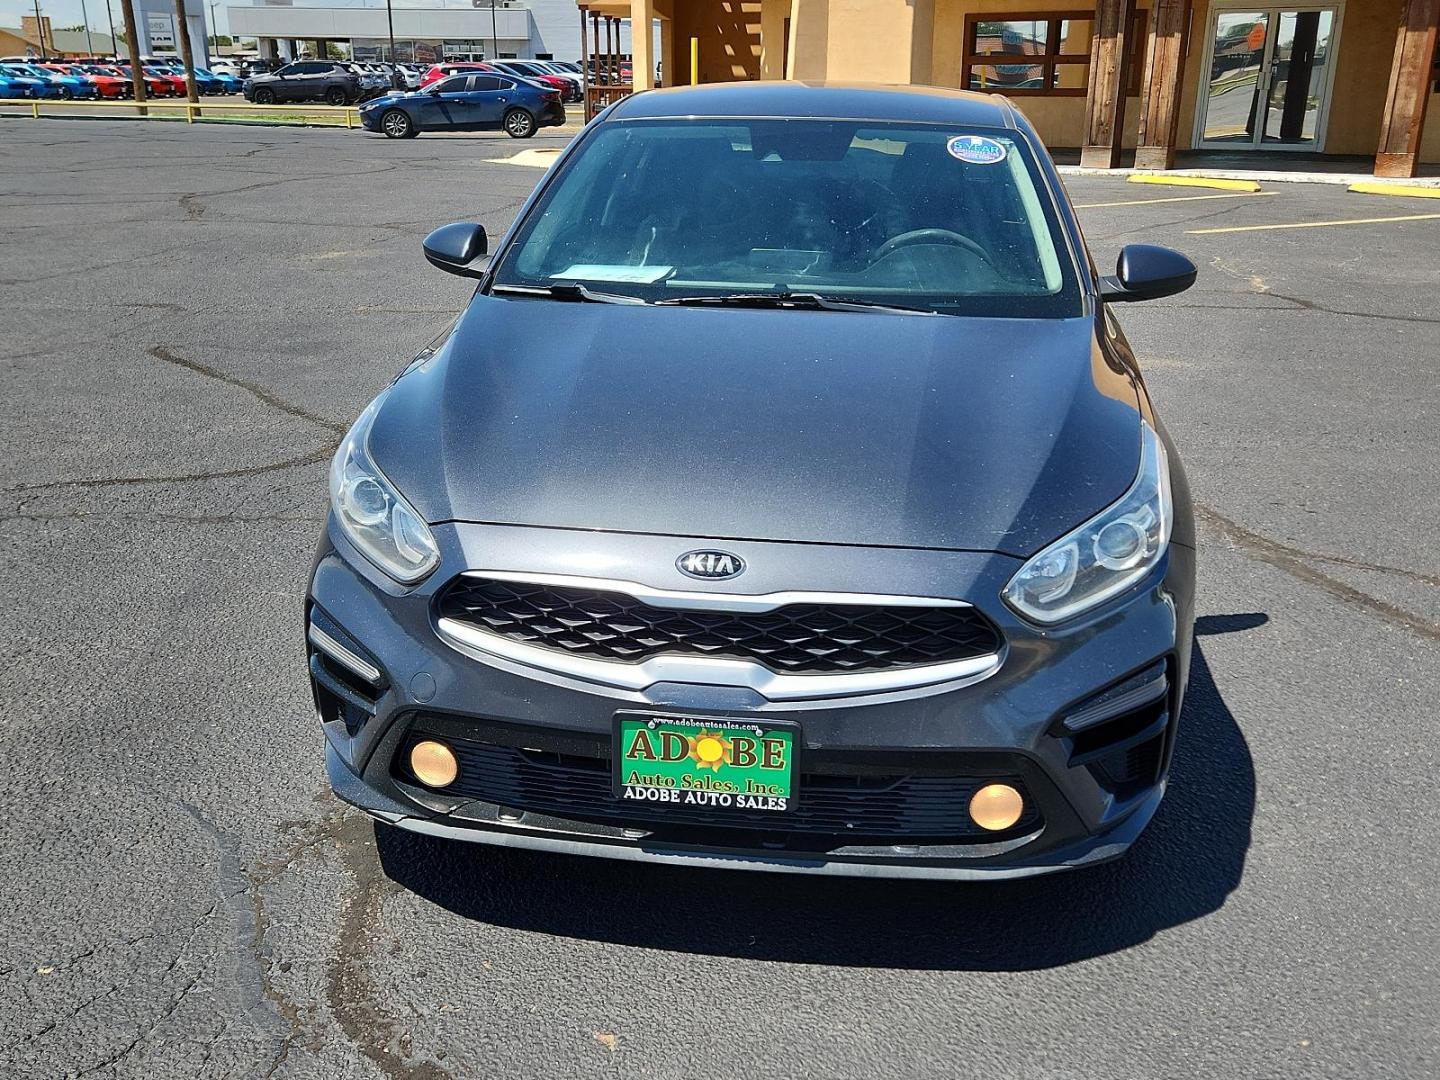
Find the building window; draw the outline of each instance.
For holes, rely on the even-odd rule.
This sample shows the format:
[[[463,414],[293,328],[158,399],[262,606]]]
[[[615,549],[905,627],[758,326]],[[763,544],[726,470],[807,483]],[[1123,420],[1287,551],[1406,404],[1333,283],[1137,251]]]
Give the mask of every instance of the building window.
[[[961,86],[968,89],[1018,96],[1083,96],[1087,93],[1094,10],[1086,11],[1037,12],[998,19],[973,15],[966,16]],[[1135,11],[1125,40],[1129,55],[1128,96],[1140,94],[1146,52],[1146,11]]]

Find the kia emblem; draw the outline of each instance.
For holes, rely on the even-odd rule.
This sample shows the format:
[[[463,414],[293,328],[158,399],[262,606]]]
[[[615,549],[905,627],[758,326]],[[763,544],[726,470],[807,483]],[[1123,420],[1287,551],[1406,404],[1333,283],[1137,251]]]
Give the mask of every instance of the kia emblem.
[[[677,569],[683,574],[696,579],[726,579],[736,577],[745,570],[746,564],[739,556],[720,550],[701,549],[688,552],[680,556],[676,562]]]

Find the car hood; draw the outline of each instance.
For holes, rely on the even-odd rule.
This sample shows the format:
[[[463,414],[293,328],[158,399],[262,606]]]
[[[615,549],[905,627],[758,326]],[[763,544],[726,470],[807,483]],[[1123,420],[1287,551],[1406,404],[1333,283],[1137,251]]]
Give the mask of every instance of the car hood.
[[[375,461],[430,523],[452,520],[703,537],[994,551],[1025,557],[1116,500],[1134,482],[1139,462],[1140,419],[1135,381],[1104,355],[1093,319],[1035,320],[910,316],[813,311],[624,306],[478,295],[436,357],[400,378],[375,419],[369,445]]]

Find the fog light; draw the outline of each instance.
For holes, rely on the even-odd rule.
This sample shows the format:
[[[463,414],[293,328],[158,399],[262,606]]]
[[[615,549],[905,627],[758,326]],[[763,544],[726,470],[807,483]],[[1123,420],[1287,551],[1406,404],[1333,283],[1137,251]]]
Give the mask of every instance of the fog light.
[[[1015,788],[1005,784],[989,784],[976,791],[969,804],[969,812],[973,821],[982,828],[991,831],[1000,831],[1012,827],[1021,818],[1024,807],[1023,798]]]
[[[444,744],[434,740],[425,740],[414,745],[410,752],[410,768],[414,775],[425,785],[434,788],[443,788],[454,782],[458,775],[458,762],[452,750]]]

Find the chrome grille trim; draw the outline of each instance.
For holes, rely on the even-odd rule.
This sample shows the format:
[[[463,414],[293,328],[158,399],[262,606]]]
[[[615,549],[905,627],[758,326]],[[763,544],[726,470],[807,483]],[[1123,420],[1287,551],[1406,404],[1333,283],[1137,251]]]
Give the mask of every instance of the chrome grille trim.
[[[443,642],[475,659],[497,658],[551,673],[636,693],[661,682],[747,688],[770,701],[787,702],[881,694],[924,688],[954,689],[982,681],[1000,668],[1004,651],[934,664],[842,674],[782,674],[749,660],[664,654],[636,663],[589,658],[515,640],[445,616],[436,620],[437,633]],[[687,610],[768,612],[789,604],[806,603],[969,608],[969,603],[952,599],[860,593],[789,591],[764,594],[735,594],[662,590],[629,581],[571,576],[497,571],[469,571],[465,577],[562,586],[625,593],[654,606]]]

